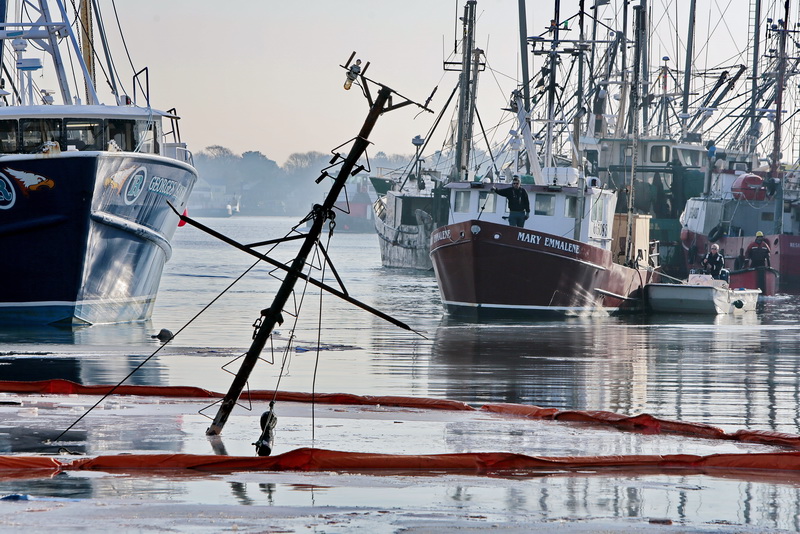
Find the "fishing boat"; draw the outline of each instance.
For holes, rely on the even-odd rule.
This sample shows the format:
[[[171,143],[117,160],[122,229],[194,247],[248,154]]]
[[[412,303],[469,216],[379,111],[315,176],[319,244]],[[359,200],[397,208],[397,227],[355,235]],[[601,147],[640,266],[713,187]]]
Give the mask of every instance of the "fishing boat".
[[[755,311],[758,299],[761,293],[760,289],[731,288],[726,281],[713,279],[711,275],[699,274],[690,274],[687,280],[681,283],[651,283],[646,285],[644,292],[648,310],[654,313],[720,314],[729,314],[739,311],[744,312]]]
[[[774,235],[796,233],[795,229],[782,232],[766,231],[774,216],[767,205],[752,214],[762,228],[745,228],[732,219],[735,210],[739,219],[749,210],[744,201],[727,209],[723,217],[718,210],[689,229],[681,221],[698,213],[697,199],[716,195],[715,203],[731,196],[730,184],[743,173],[763,174],[763,144],[768,136],[762,133],[762,124],[781,116],[775,109],[783,82],[778,80],[778,43],[764,43],[765,36],[777,36],[779,32],[765,30],[760,1],[750,2],[746,40],[732,35],[728,45],[725,36],[709,28],[710,34],[695,36],[697,7],[695,1],[679,5],[687,16],[685,27],[673,15],[646,1],[628,8],[597,3],[593,17],[591,73],[586,94],[592,110],[582,130],[582,155],[591,163],[601,181],[620,191],[619,214],[630,209],[624,192],[630,182],[635,193],[631,207],[638,213],[651,214],[651,239],[659,241],[662,267],[666,273],[684,280],[708,250],[707,234],[720,225],[728,235],[754,236],[757,229]],[[686,39],[682,68],[676,61],[676,56],[662,55],[660,44],[657,60],[652,47],[661,21],[665,21]],[[695,41],[738,49],[746,44],[739,57],[753,56],[749,65],[710,64],[697,52]],[[604,44],[594,39],[604,32],[598,20],[611,13],[624,13],[620,28],[615,27]],[[728,261],[726,267],[733,272],[743,267],[734,265],[742,244],[732,241],[723,247]],[[633,119],[642,122],[636,144],[631,137]],[[786,238],[781,237],[781,254],[792,255]],[[723,21],[731,12],[727,5],[716,17]],[[787,271],[780,285],[791,283],[792,274]],[[770,294],[768,285],[761,287],[765,294]],[[764,58],[759,51],[770,50]],[[626,44],[632,53],[626,57]],[[798,262],[786,258],[786,264]]]
[[[729,272],[729,282],[732,287],[751,288],[757,288],[766,296],[774,295],[778,292],[779,284],[779,272],[774,268],[763,266],[757,267],[746,267]]]
[[[430,237],[434,228],[447,221],[448,211],[447,191],[443,189],[441,173],[434,170],[426,170],[416,175],[406,176],[413,184],[409,186],[405,185],[406,180],[400,179],[396,181],[390,180],[389,186],[372,205],[374,216],[374,228],[378,236],[383,267],[404,268],[428,271],[433,269],[429,254]],[[379,176],[371,178],[376,185],[387,182]]]
[[[584,167],[574,160],[571,166],[556,166],[554,142],[556,70],[559,59],[559,24],[551,28],[551,43],[546,54],[552,67],[548,70],[547,129],[541,161],[536,142],[531,135],[531,115],[521,91],[514,91],[511,109],[517,113],[519,127],[514,133],[522,138],[532,174],[520,176],[522,189],[528,194],[531,210],[522,227],[510,226],[506,202],[498,199],[497,191],[509,186],[501,176],[496,183],[488,179],[451,181],[446,186],[450,192],[451,223],[437,228],[431,239],[431,256],[443,304],[450,315],[474,319],[505,317],[591,315],[643,309],[642,289],[646,283],[658,280],[658,250],[649,240],[649,215],[614,214],[618,195],[595,177],[587,176]],[[573,154],[578,154],[576,136],[572,134]],[[559,21],[558,4],[554,19]]]
[[[788,73],[787,34],[793,30],[788,30],[789,6],[787,1],[785,17],[769,28],[767,36],[775,42],[771,51],[775,73],[773,102],[775,107],[770,112],[774,126],[772,133],[772,150],[766,167],[749,170],[726,169],[715,175],[708,171],[703,195],[689,199],[681,218],[682,227],[681,240],[687,253],[687,262],[691,265],[704,255],[711,243],[717,243],[739,283],[751,288],[759,288],[766,295],[782,292],[797,292],[800,288],[800,174],[782,164],[783,95]],[[766,266],[749,265],[745,250],[760,235],[769,247],[769,256]],[[710,169],[724,165],[728,156],[711,145],[708,152],[708,165]],[[767,267],[749,272],[749,267]]]
[[[182,212],[197,177],[190,152],[180,139],[176,110],[162,111],[151,108],[147,68],[138,71],[127,91],[113,68],[103,70],[112,93],[104,104],[94,85],[95,74],[93,57],[105,55],[104,63],[111,65],[102,18],[89,10],[95,3],[83,2],[76,21],[71,19],[62,0],[23,3],[13,18],[0,11],[0,42],[4,43],[2,91],[0,110],[0,244],[7,258],[0,265],[0,323],[83,324],[147,320],[154,305],[164,264],[171,255],[170,241],[180,220],[172,207]],[[69,82],[81,74],[77,87]],[[55,91],[41,84],[53,82]],[[97,27],[97,38],[89,29]]]
[[[758,288],[766,295],[772,295],[778,292],[792,292],[800,289],[800,208],[795,201],[800,199],[800,190],[787,187],[782,195],[767,192],[766,180],[754,173],[723,174],[726,179],[715,181],[710,185],[708,194],[690,199],[680,221],[683,226],[681,237],[690,267],[698,263],[712,243],[717,243],[726,259],[726,266],[731,270],[732,282],[743,287]],[[770,249],[769,264],[765,266],[751,267],[745,252],[760,232]]]
[[[452,152],[453,164],[448,172],[422,166],[421,156],[429,139],[415,136],[412,140],[416,153],[409,172],[389,180],[388,185],[374,204],[374,223],[379,239],[383,267],[405,268],[429,271],[433,268],[429,253],[431,235],[434,229],[448,222],[448,192],[444,187],[449,181],[458,180],[460,175],[468,171],[475,110],[478,76],[485,65],[482,59],[483,51],[475,47],[476,0],[468,0],[465,4],[462,18],[463,34],[461,41],[461,62],[444,62],[444,70],[460,70],[459,81],[450,99],[458,92],[457,116],[456,125],[452,137],[455,141]],[[447,107],[445,105],[433,126],[438,124]],[[377,182],[387,182],[379,176],[375,187],[380,187]]]

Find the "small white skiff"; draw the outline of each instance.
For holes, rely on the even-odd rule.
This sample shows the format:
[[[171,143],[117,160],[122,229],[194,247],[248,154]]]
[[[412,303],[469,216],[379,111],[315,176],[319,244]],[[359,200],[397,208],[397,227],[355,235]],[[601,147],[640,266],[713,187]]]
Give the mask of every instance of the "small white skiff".
[[[715,280],[709,275],[699,275],[691,274],[686,282],[680,283],[654,283],[645,285],[645,296],[649,311],[657,313],[729,314],[738,311],[746,312],[755,310],[758,298],[761,293],[760,289],[731,289],[724,280]]]

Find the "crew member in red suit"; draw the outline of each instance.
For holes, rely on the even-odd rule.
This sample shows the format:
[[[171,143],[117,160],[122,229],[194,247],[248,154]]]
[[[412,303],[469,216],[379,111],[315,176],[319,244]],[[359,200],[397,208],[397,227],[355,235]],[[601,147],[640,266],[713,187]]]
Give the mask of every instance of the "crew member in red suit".
[[[767,242],[765,241],[763,232],[757,231],[755,240],[747,248],[744,255],[749,262],[749,267],[770,267],[770,248]]]

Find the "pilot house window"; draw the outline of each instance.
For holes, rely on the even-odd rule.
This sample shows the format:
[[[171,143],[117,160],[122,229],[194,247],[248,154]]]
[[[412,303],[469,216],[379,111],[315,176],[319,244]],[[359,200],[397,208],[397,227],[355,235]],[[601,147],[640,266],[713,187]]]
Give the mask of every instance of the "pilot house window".
[[[17,152],[18,144],[18,124],[16,120],[2,120],[0,123],[0,153],[13,153]]]
[[[577,197],[565,197],[565,217],[570,218],[576,218],[578,211],[578,201]]]
[[[670,147],[666,145],[655,145],[650,148],[650,162],[655,163],[665,163],[670,161]]]
[[[496,206],[496,201],[497,195],[493,194],[489,192],[480,192],[479,202],[481,211],[489,213],[495,212]]]
[[[536,194],[534,210],[534,215],[554,216],[555,212],[555,196],[548,194]]]
[[[109,143],[113,141],[122,151],[134,151],[136,147],[136,143],[137,137],[135,136],[136,128],[136,121],[132,120],[107,120],[107,136]]]
[[[64,142],[66,145],[66,150],[101,150],[105,149],[103,141],[103,127],[102,120],[96,119],[64,119]]]
[[[455,200],[454,211],[460,213],[469,212],[470,195],[470,191],[458,191],[455,195]]]
[[[50,142],[59,142],[61,138],[61,119],[44,118],[46,119],[24,119],[20,120],[20,127],[22,138],[22,142],[21,151],[25,153],[37,153],[42,152],[44,144]]]

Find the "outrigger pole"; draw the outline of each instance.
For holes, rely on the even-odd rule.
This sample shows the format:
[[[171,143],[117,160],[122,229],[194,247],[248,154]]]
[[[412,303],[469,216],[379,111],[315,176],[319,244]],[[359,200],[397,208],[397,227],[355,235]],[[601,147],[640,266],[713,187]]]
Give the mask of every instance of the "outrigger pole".
[[[351,65],[355,52],[353,52],[345,65],[341,65],[347,72],[346,90],[358,78],[363,91],[370,104],[370,109],[366,119],[347,156],[344,160],[331,188],[322,205],[315,205],[309,215],[313,223],[305,237],[298,254],[286,271],[286,275],[270,307],[261,311],[257,329],[250,347],[244,356],[241,366],[221,403],[219,410],[211,425],[205,433],[210,436],[219,435],[238,400],[259,357],[276,324],[283,324],[282,311],[293,291],[297,280],[305,277],[302,272],[308,257],[319,239],[325,222],[335,217],[333,207],[349,176],[354,175],[363,170],[363,166],[355,167],[358,161],[370,143],[368,138],[380,115],[384,113],[413,103],[430,112],[425,105],[416,104],[383,85],[363,77],[369,63],[362,69],[359,61]],[[368,81],[380,87],[377,96],[373,103],[368,85]],[[404,99],[400,103],[392,105],[392,93]],[[259,445],[259,455],[269,454],[269,447],[265,447],[263,453]],[[332,166],[341,156],[337,153],[331,162]],[[328,175],[324,171],[317,183]],[[192,223],[187,217],[181,216],[183,220]]]

